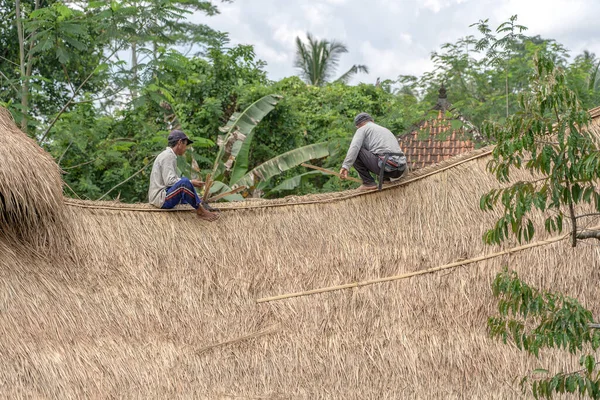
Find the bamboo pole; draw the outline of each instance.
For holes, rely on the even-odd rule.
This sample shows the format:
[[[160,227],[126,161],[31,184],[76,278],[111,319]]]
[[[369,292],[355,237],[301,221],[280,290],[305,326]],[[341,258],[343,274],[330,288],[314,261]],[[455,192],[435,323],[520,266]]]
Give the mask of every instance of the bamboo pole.
[[[557,236],[544,240],[512,248],[499,252],[470,259],[459,261],[428,269],[387,277],[327,287],[300,292],[292,293],[269,297],[261,298],[256,300],[257,303],[262,303],[322,293],[365,286],[380,283],[406,279],[412,277],[431,273],[443,270],[457,267],[513,253],[532,248],[546,245],[558,242],[570,235],[570,233],[565,235]]]
[[[212,178],[210,173],[208,174],[207,175],[205,181],[204,189],[204,193],[202,199],[203,202],[207,202],[208,199],[210,195],[210,190],[213,184]]]
[[[333,175],[340,177],[341,179],[345,179],[356,182],[361,183],[363,182],[360,179],[348,176],[347,178],[342,178],[340,174],[332,170],[327,169],[309,164],[305,163],[302,163],[301,166],[311,169],[314,169],[322,172],[326,174]]]
[[[246,186],[241,186],[232,190],[218,195],[208,199],[207,202],[213,202],[221,199],[227,196],[235,194],[240,192],[246,189]]]
[[[199,349],[194,353],[200,354],[217,347],[220,347],[236,343],[247,340],[252,339],[271,334],[278,332],[282,326],[279,324],[275,324],[260,331],[249,334],[233,339],[222,342],[209,345]]]

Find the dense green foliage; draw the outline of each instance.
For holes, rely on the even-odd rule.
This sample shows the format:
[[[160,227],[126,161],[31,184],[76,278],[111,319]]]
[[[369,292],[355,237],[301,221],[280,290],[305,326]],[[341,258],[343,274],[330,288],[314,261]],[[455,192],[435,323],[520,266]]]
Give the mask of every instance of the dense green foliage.
[[[446,86],[451,103],[477,126],[481,126],[484,120],[503,122],[507,116],[513,115],[519,108],[518,99],[520,94],[528,92],[530,88],[530,78],[534,71],[534,56],[538,54],[553,61],[555,65],[564,69],[567,86],[576,93],[586,109],[600,105],[600,94],[597,71],[600,60],[588,52],[578,55],[569,65],[567,49],[555,40],[542,38],[538,36],[525,36],[526,28],[516,23],[518,19],[514,16],[494,30],[489,27],[487,20],[474,24],[477,34],[458,39],[455,43],[447,43],[441,46],[441,50],[431,53],[436,68],[420,77],[410,76],[400,76],[401,92],[416,94],[428,103],[434,102],[441,82]]]
[[[166,132],[178,126],[196,140],[192,154],[202,177],[213,169],[220,129],[235,112],[240,112],[262,97],[273,93],[284,97],[256,127],[244,158],[244,168],[248,171],[275,157],[301,147],[317,143],[329,143],[329,156],[314,163],[327,168],[338,170],[354,130],[352,119],[358,112],[369,112],[377,121],[397,134],[405,133],[435,104],[440,83],[446,84],[450,101],[467,118],[479,125],[486,118],[501,121],[506,118],[507,100],[510,115],[516,110],[518,95],[529,89],[533,54],[541,51],[565,69],[565,84],[582,99],[584,108],[596,105],[600,99],[597,81],[598,59],[586,52],[568,63],[566,50],[553,40],[524,36],[514,17],[493,33],[484,20],[473,28],[476,34],[442,46],[442,51],[432,53],[436,68],[420,77],[406,77],[350,86],[341,81],[325,83],[335,77],[336,60],[348,49],[336,41],[312,39],[312,43],[297,45],[300,66],[302,49],[307,50],[304,61],[314,56],[323,63],[318,84],[308,85],[296,76],[273,82],[267,79],[264,62],[256,58],[252,46],[229,46],[226,34],[214,31],[207,25],[190,23],[187,17],[192,11],[213,15],[219,11],[213,2],[198,0],[131,0],[64,2],[53,0],[23,0],[16,2],[0,0],[0,57],[0,104],[8,107],[21,127],[51,152],[65,171],[66,195],[97,199],[119,184],[106,198],[118,198],[127,202],[145,201],[150,162],[166,145]],[[262,183],[261,191],[267,196],[308,193],[343,189],[352,185],[336,178],[294,167]],[[173,46],[197,43],[194,55],[184,55]],[[355,72],[365,70],[359,65]],[[134,178],[120,184],[138,172]]]
[[[549,232],[562,232],[567,218],[572,246],[582,239],[600,239],[598,227],[589,226],[600,214],[600,195],[597,184],[600,174],[600,155],[597,144],[598,138],[589,131],[590,116],[577,94],[577,90],[589,93],[595,91],[595,77],[590,77],[586,88],[570,86],[570,75],[557,59],[539,51],[534,58],[534,67],[528,90],[519,94],[515,112],[501,122],[487,121],[483,127],[483,133],[496,142],[488,168],[502,186],[482,196],[480,206],[484,210],[502,209],[502,215],[493,228],[484,234],[484,241],[489,244],[502,242],[514,235],[520,241],[530,241],[536,233],[530,215],[534,210],[546,214],[545,229]],[[539,291],[519,279],[516,273],[505,270],[494,280],[493,291],[498,301],[499,316],[490,318],[488,324],[490,337],[502,339],[505,344],[509,338],[517,348],[539,357],[543,348],[557,348],[566,350],[572,354],[580,354],[581,371],[551,373],[547,370],[537,370],[522,380],[524,390],[530,389],[535,397],[552,398],[554,394],[573,393],[592,398],[600,398],[600,375],[594,353],[600,346],[600,331],[589,325],[594,322],[591,313],[576,300],[559,294]],[[523,181],[513,179],[516,169],[530,172],[530,178]],[[578,204],[592,204],[594,212],[578,213]],[[575,68],[579,68],[580,60],[576,60]]]
[[[487,243],[499,243],[509,236],[509,232],[517,236],[518,240],[530,241],[535,234],[534,224],[528,216],[532,210],[546,211],[549,215],[544,223],[548,232],[562,231],[565,211],[570,221],[573,248],[579,238],[584,238],[590,232],[579,232],[577,220],[582,217],[576,215],[575,206],[581,203],[593,204],[596,211],[600,213],[600,192],[596,184],[600,176],[600,153],[597,146],[597,137],[587,129],[591,118],[575,93],[567,86],[564,71],[556,66],[552,60],[541,55],[535,61],[536,67],[529,92],[522,94],[519,99],[519,110],[502,124],[491,122],[485,124],[483,132],[497,141],[488,168],[505,187],[492,190],[481,198],[481,208],[488,211],[500,206],[503,210],[503,215],[484,238]],[[524,168],[536,179],[511,183],[511,171]]]
[[[536,357],[540,357],[540,350],[551,348],[563,349],[572,354],[581,354],[580,359],[581,370],[566,372],[562,371],[553,375],[547,369],[538,369],[522,379],[521,383],[524,390],[530,387],[535,398],[552,398],[554,394],[574,393],[596,399],[600,398],[600,374],[594,353],[600,346],[600,330],[593,328],[594,322],[591,312],[585,308],[575,299],[556,293],[541,291],[520,280],[515,272],[505,270],[499,273],[493,283],[493,292],[498,301],[498,315],[488,319],[488,327],[491,337],[499,339],[506,343],[510,340],[518,349],[526,351]]]

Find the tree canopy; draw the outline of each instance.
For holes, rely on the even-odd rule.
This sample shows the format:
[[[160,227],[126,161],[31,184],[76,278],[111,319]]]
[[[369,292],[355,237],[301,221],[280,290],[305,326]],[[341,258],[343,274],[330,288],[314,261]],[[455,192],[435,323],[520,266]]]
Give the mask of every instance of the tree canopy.
[[[0,10],[4,17],[0,23],[0,103],[9,109],[22,128],[50,151],[65,170],[66,195],[97,199],[138,171],[138,175],[104,197],[143,202],[146,198],[148,163],[166,144],[167,131],[180,127],[196,140],[194,159],[202,175],[211,171],[218,149],[219,128],[225,126],[230,117],[266,95],[282,95],[282,100],[256,127],[244,164],[250,170],[281,154],[316,143],[329,143],[329,156],[316,162],[319,166],[337,170],[353,133],[352,119],[358,112],[367,112],[397,135],[408,132],[436,102],[441,83],[446,87],[450,101],[464,117],[480,127],[485,119],[501,123],[517,111],[519,95],[530,90],[534,54],[542,54],[564,70],[565,85],[581,100],[584,110],[600,103],[598,68],[600,61],[588,51],[574,57],[570,63],[567,49],[552,39],[526,35],[515,16],[494,31],[485,20],[473,25],[473,34],[444,45],[432,54],[435,67],[421,76],[388,77],[371,84],[347,85],[354,73],[367,72],[366,66],[358,65],[337,76],[340,57],[350,50],[342,43],[332,39],[317,39],[309,33],[307,42],[296,39],[297,64],[301,76],[269,81],[264,62],[257,58],[251,45],[230,46],[226,33],[217,32],[208,25],[191,23],[187,17],[191,11],[211,15],[219,12],[216,3],[208,1],[150,0],[71,2],[32,0],[11,1],[0,0]],[[263,183],[262,194],[272,196],[340,190],[352,184],[295,166]],[[199,44],[192,55],[182,45]]]

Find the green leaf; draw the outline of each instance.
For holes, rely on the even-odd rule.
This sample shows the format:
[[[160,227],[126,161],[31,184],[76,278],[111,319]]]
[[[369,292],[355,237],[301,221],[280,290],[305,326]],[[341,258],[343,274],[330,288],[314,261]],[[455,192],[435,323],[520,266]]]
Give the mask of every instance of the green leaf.
[[[456,131],[462,128],[463,126],[463,122],[457,119],[453,119],[452,121],[451,119],[451,124],[452,130],[454,130]]]
[[[214,181],[209,191],[212,197],[213,197],[219,194],[228,192],[232,190],[228,185],[220,181]],[[223,200],[231,202],[232,201],[243,201],[244,197],[237,193],[224,197]]]
[[[329,155],[329,147],[328,143],[317,143],[298,148],[275,157],[258,166],[249,172],[236,182],[236,186],[241,186],[254,187],[260,181],[264,181],[287,170],[310,160],[321,158],[325,157]]]
[[[327,175],[319,171],[310,171],[305,173],[300,174],[293,177],[285,180],[271,190],[273,192],[277,192],[281,191],[292,190],[298,187],[301,183],[304,178],[317,175]]]
[[[261,98],[253,103],[242,112],[233,114],[226,125],[219,129],[225,134],[216,157],[212,172],[212,176],[217,177],[225,170],[224,159],[231,157],[235,158],[243,148],[241,159],[236,161],[238,171],[234,171],[236,178],[243,173],[239,171],[246,171],[248,167],[248,155],[254,129],[261,120],[271,111],[282,98],[282,96],[271,94]],[[245,142],[250,135],[247,146],[236,142]],[[231,137],[235,135],[238,137]]]
[[[588,373],[591,374],[592,374],[593,371],[595,366],[595,361],[594,356],[590,355],[587,355],[585,359],[585,367]]]

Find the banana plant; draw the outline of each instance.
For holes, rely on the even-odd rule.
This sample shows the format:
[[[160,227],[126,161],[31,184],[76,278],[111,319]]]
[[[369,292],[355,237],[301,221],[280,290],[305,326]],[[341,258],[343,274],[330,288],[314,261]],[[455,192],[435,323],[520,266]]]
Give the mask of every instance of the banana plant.
[[[270,178],[310,160],[326,157],[330,154],[328,143],[317,143],[301,147],[282,154],[271,159],[248,171],[250,163],[250,150],[256,127],[261,120],[273,110],[283,96],[270,94],[256,101],[244,110],[233,114],[225,126],[219,129],[223,134],[218,139],[217,143],[219,149],[213,163],[213,167],[205,184],[208,190],[204,195],[205,200],[212,198],[222,198],[228,201],[237,201],[245,199],[239,194],[241,186],[250,191],[259,192],[267,185]],[[198,177],[201,171],[198,167],[198,161],[204,161],[203,157],[194,152],[190,152],[179,161],[178,169],[192,177]],[[194,141],[201,147],[206,147],[215,144],[206,139],[193,137]],[[288,183],[284,186],[294,188],[300,184],[302,177]]]
[[[253,187],[260,189],[264,188],[269,179],[279,174],[310,160],[322,158],[329,155],[329,144],[325,142],[321,143],[317,143],[301,147],[282,154],[271,159],[261,164],[245,174],[238,180],[230,183],[232,187],[240,186]]]
[[[219,150],[215,159],[212,171],[211,176],[219,179],[225,171],[230,171],[234,163],[236,163],[236,158],[241,151],[243,156],[245,156],[246,168],[249,150],[249,145],[254,134],[254,129],[258,124],[277,104],[283,97],[279,95],[271,94],[261,98],[253,103],[243,111],[234,113],[229,119],[226,125],[219,130],[225,135],[220,136],[218,140]],[[248,145],[244,147],[243,144],[248,139]]]
[[[250,190],[259,191],[267,185],[269,179],[296,166],[313,159],[322,158],[329,155],[329,143],[318,143],[305,146],[295,149],[275,157],[248,171],[250,163],[249,155],[254,135],[254,129],[261,120],[271,111],[283,97],[278,95],[267,95],[252,104],[242,112],[233,114],[226,125],[220,129],[224,134],[218,140],[219,150],[214,163],[211,175],[214,181],[210,183],[209,195],[211,196],[234,192],[243,186]],[[230,201],[241,200],[242,196],[236,193],[223,198]]]
[[[242,186],[247,191],[258,193],[268,184],[269,179],[307,161],[325,157],[330,154],[328,143],[317,143],[301,147],[287,152],[273,158],[248,171],[250,163],[250,150],[254,136],[254,130],[260,121],[271,112],[283,97],[275,94],[271,94],[261,98],[253,103],[243,111],[234,113],[225,126],[219,129],[222,133],[217,142],[219,148],[209,175],[205,183],[207,190],[204,195],[204,199],[217,198],[229,201],[237,201],[245,199],[240,193]],[[200,155],[194,152],[190,152],[189,156],[180,161],[179,169],[192,177],[201,175],[197,161],[204,161]],[[299,185],[303,176],[314,175],[314,171],[310,173],[299,175],[277,190],[284,190],[283,186],[293,189]],[[199,141],[200,148],[212,144],[207,139],[193,138],[195,143]]]

